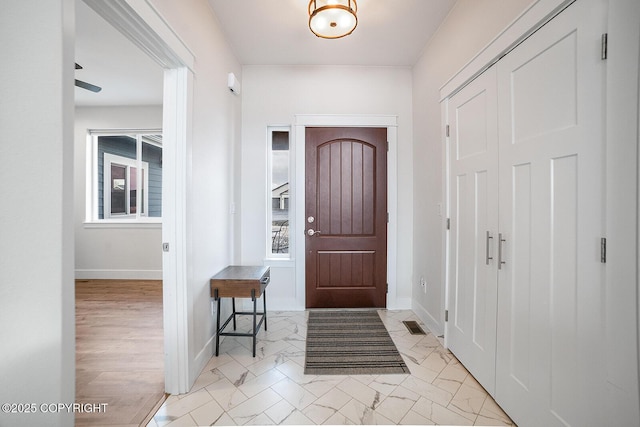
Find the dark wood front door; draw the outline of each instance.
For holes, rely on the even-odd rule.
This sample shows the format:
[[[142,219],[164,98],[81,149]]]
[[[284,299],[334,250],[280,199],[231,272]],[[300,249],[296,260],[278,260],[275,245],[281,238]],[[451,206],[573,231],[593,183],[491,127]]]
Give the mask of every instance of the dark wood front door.
[[[306,307],[311,308],[386,307],[387,267],[387,128],[306,128],[306,204],[305,223],[306,257]]]

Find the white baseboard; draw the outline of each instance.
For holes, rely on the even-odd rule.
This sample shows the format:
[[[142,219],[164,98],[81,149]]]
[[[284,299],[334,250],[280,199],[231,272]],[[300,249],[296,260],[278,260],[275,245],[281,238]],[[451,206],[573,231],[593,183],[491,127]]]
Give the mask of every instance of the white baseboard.
[[[305,306],[299,306],[295,298],[270,297],[267,291],[267,312],[280,311],[305,311]],[[261,311],[262,307],[260,300],[258,303],[258,311]],[[252,306],[245,306],[252,310]],[[248,299],[249,304],[252,302]]]
[[[214,312],[208,320],[212,326],[212,335],[207,340],[204,345],[196,354],[192,363],[189,364],[190,368],[189,376],[189,391],[192,391],[197,379],[204,369],[209,361],[215,356],[215,340],[216,336],[215,325],[216,314]],[[224,322],[228,318],[231,313],[231,302],[229,298],[223,298],[221,301],[221,322]],[[220,340],[220,345],[224,341],[225,337],[221,335]]]
[[[267,309],[269,312],[274,311],[304,311],[305,309],[304,305],[300,305],[296,299],[292,297],[289,298],[285,297],[271,297],[267,294]],[[412,298],[398,298],[392,301],[390,300],[387,308],[391,310],[408,310],[412,309]],[[248,310],[252,309],[251,300],[243,300],[244,309]],[[262,307],[261,301],[258,301],[258,310],[261,311]]]
[[[390,310],[408,310],[412,309],[412,298],[396,298],[394,299],[389,299],[387,308]]]
[[[431,332],[439,336],[444,334],[444,329],[440,322],[432,316],[427,310],[414,300],[413,299],[412,308],[414,312]]]
[[[120,280],[162,280],[162,270],[108,270],[86,269],[75,269],[75,279],[97,279]]]
[[[189,365],[191,369],[189,381],[189,391],[192,391],[195,384],[195,382],[204,369],[207,364],[211,358],[215,356],[215,334],[209,338],[203,347],[198,353],[195,357],[192,364]],[[224,337],[221,337],[220,343],[222,342]]]

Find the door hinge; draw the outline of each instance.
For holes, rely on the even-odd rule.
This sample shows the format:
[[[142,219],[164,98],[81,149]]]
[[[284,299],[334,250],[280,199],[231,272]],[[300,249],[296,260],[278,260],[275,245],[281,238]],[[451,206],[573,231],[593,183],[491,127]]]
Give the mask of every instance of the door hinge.
[[[165,252],[169,252],[170,248],[169,250],[169,243],[165,242],[163,243],[162,244],[162,250]]]
[[[388,152],[390,150],[390,146],[389,141],[386,142],[387,150]]]
[[[450,218],[447,218],[446,221],[446,229],[449,230],[450,230],[451,223]]]
[[[608,35],[609,34],[606,33],[602,34],[601,43],[601,59],[605,61],[608,57]]]
[[[451,136],[450,135],[450,126],[447,124],[445,128],[446,136],[447,137]]]
[[[606,263],[607,253],[607,249],[606,244],[607,246],[606,238],[601,238],[601,244],[600,242],[601,248],[601,263]]]
[[[445,322],[448,322],[449,314],[448,310],[445,310]]]
[[[389,291],[389,285],[390,284],[386,283],[386,293],[390,292]]]
[[[390,220],[390,216],[388,212],[387,213],[387,217],[386,218],[388,224]]]

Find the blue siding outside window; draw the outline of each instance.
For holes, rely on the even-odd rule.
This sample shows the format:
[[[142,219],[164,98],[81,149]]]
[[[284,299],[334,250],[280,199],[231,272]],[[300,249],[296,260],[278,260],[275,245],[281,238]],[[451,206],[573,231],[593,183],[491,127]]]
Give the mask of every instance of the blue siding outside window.
[[[98,157],[97,161],[98,201],[98,219],[105,219],[104,210],[104,154],[107,153],[134,160],[136,159],[136,139],[131,136],[99,136],[97,145]],[[148,195],[148,200],[149,206],[145,208],[149,217],[161,217],[162,173],[162,148],[142,142],[142,161],[148,163],[149,170]]]
[[[143,142],[142,157],[142,161],[148,163],[149,167],[149,178],[148,189],[149,193],[148,198],[149,203],[148,212],[148,216],[153,217],[161,217],[162,195],[162,149],[156,146],[144,143]]]

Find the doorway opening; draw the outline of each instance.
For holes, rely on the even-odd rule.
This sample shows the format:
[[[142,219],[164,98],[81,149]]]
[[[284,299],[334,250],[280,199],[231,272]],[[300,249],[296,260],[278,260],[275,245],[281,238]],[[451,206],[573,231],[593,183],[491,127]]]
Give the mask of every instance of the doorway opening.
[[[78,413],[75,417],[75,425],[90,425],[96,422],[119,424],[140,424],[165,398],[162,261],[161,239],[162,235],[163,121],[163,90],[164,70],[83,1],[76,0],[76,37],[75,54],[77,78],[102,88],[96,92],[76,83],[75,100],[76,202],[81,205],[76,210],[75,256],[76,278],[75,288],[76,342],[76,402],[94,401],[108,403],[110,410],[105,413]]]
[[[127,0],[119,2],[105,2],[101,0],[82,0],[94,11],[163,69],[162,120],[163,151],[162,162],[162,203],[161,240],[157,243],[162,255],[161,271],[163,302],[164,367],[165,391],[172,394],[188,392],[190,381],[188,339],[189,310],[187,301],[186,258],[185,184],[186,180],[186,144],[189,132],[188,119],[188,106],[192,97],[193,66],[195,59],[190,51],[161,18],[155,8],[146,2],[134,2]]]

